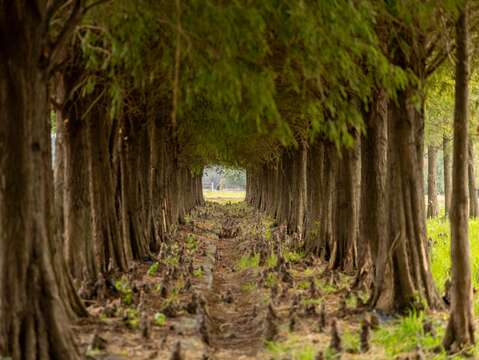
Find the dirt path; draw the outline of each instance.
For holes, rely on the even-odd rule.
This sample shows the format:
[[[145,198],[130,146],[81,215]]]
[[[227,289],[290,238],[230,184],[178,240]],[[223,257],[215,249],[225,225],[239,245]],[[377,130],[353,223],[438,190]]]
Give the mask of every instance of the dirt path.
[[[236,356],[245,355],[254,357],[262,346],[262,337],[264,326],[264,319],[265,307],[262,301],[263,292],[257,286],[259,275],[257,271],[251,269],[239,270],[237,266],[249,243],[244,237],[238,220],[223,226],[220,236],[216,241],[216,259],[213,277],[213,285],[211,291],[206,295],[208,309],[210,310],[209,327],[211,334],[211,344],[216,350],[216,355],[221,358],[230,358],[231,352]],[[225,223],[230,220],[226,218]]]

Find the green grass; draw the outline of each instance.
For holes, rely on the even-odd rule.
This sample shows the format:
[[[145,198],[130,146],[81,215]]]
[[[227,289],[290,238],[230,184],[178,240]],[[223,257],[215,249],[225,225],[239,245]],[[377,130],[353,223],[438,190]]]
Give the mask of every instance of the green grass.
[[[237,265],[238,270],[243,270],[260,267],[259,266],[260,258],[260,254],[256,254],[252,256],[250,256],[246,255],[241,257]]]
[[[438,333],[434,339],[432,336],[423,334],[423,314],[413,312],[407,316],[403,317],[389,325],[385,326],[381,326],[378,330],[373,333],[372,342],[383,347],[388,355],[393,357],[401,353],[407,352],[415,350],[417,345],[421,346],[424,350],[431,350],[441,343],[443,332],[443,326],[436,326],[435,328]],[[435,359],[440,359],[442,355],[438,354],[439,357],[435,357]]]
[[[314,360],[316,354],[318,350],[313,344],[305,344],[298,336],[290,334],[286,340],[281,342],[267,342],[266,345],[267,350],[271,353],[273,359],[282,359],[289,358],[295,360]]]
[[[427,224],[428,238],[432,240],[431,255],[431,267],[434,279],[441,292],[444,290],[444,284],[449,276],[451,263],[450,252],[450,232],[449,221],[441,218],[427,220]],[[469,236],[471,251],[472,279],[474,288],[478,288],[479,282],[479,220],[470,220],[469,225]]]

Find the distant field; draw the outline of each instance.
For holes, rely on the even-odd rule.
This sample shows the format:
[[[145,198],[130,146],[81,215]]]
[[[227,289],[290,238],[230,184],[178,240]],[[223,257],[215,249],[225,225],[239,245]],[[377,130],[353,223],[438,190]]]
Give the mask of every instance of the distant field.
[[[222,202],[226,202],[228,201],[233,202],[237,202],[244,201],[245,197],[245,191],[213,191],[209,190],[207,191],[203,191],[204,196],[205,200],[209,201]]]

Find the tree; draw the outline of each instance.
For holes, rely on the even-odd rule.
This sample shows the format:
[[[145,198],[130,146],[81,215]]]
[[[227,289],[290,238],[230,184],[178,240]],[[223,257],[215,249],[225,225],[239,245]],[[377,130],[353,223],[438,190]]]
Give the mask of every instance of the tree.
[[[57,248],[52,227],[53,203],[53,179],[51,169],[51,149],[48,100],[48,83],[53,57],[58,47],[46,48],[46,40],[50,18],[61,1],[54,1],[49,8],[45,0],[34,3],[19,1],[0,1],[0,105],[2,109],[0,116],[0,175],[2,182],[0,189],[0,265],[1,269],[0,286],[0,355],[16,359],[77,359],[78,355],[74,344],[64,303],[60,298],[61,289],[58,272],[64,270],[58,268],[53,251]],[[66,23],[63,33],[69,34],[73,23]],[[63,39],[59,36],[53,44],[59,45]],[[76,2],[75,6],[80,6],[81,2]]]
[[[437,148],[431,144],[428,148],[428,188],[427,195],[428,193],[427,216],[428,218],[432,218],[437,217],[439,212],[437,194],[436,178],[437,156]]]
[[[468,18],[467,3],[462,8],[456,24],[456,74],[455,97],[454,127],[453,164],[453,190],[454,196],[451,203],[452,208],[450,213],[451,229],[452,297],[449,320],[443,342],[445,348],[454,351],[458,351],[475,343],[472,304],[472,294],[470,252],[468,234],[468,119],[468,99],[469,95],[468,84],[469,71],[468,48]]]

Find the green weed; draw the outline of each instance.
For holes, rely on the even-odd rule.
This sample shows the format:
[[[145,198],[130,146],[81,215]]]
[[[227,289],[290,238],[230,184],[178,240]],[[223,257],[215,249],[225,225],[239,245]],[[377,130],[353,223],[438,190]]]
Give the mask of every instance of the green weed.
[[[114,284],[115,287],[120,294],[121,296],[121,300],[123,304],[128,306],[132,304],[133,300],[133,292],[128,281],[128,279],[126,276],[122,276],[121,278],[116,280]]]
[[[189,250],[196,250],[197,248],[197,241],[196,237],[192,234],[188,234],[185,240],[185,247]]]
[[[267,258],[266,263],[267,268],[272,268],[276,267],[278,260],[276,255],[274,254],[272,254]]]
[[[297,263],[301,262],[305,255],[304,252],[287,251],[284,256],[286,261],[293,263]]]
[[[155,326],[157,326],[161,327],[165,325],[167,320],[167,319],[166,315],[160,312],[156,312],[158,313],[155,313],[153,322]]]
[[[154,262],[149,268],[147,272],[147,275],[152,276],[156,275],[159,269],[159,262]]]
[[[431,350],[441,344],[444,326],[437,326],[438,335],[434,339],[432,336],[424,334],[423,329],[423,321],[424,317],[423,313],[411,312],[409,315],[401,318],[389,325],[381,326],[378,330],[373,333],[372,339],[373,343],[380,345],[385,349],[386,353],[392,357],[404,352],[409,352],[414,350],[418,344],[420,346],[426,351]]]
[[[259,266],[260,256],[259,254],[256,254],[252,256],[248,256],[246,255],[241,257],[236,267],[240,270],[244,270],[253,268],[257,268]]]
[[[203,273],[203,269],[199,268],[197,270],[196,268],[193,272],[193,276],[195,277],[199,277],[203,276],[204,272]]]

